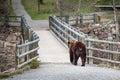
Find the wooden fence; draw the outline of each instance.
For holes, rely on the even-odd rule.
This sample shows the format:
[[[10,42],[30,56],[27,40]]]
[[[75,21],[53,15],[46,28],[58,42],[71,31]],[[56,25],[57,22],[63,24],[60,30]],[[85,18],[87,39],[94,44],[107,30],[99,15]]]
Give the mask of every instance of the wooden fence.
[[[64,22],[65,20],[65,22],[70,24],[71,23],[79,24],[90,23],[96,23],[100,22],[100,16],[96,14],[81,14],[77,15],[66,15],[61,17]]]

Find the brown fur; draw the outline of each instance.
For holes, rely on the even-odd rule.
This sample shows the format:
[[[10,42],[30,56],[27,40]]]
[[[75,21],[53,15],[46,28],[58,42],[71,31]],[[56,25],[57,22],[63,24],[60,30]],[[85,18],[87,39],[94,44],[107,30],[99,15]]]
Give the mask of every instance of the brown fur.
[[[77,65],[77,62],[79,58],[80,56],[81,58],[82,65],[80,66],[85,66],[86,58],[86,46],[81,42],[78,41],[74,42],[68,42],[69,51],[70,57],[70,62],[75,65]]]

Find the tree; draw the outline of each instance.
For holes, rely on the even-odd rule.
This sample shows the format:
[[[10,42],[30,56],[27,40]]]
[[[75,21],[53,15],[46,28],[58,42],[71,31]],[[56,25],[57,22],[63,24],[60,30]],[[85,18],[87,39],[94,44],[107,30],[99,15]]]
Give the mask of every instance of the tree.
[[[9,11],[9,4],[8,0],[0,0],[0,17],[3,17],[4,15],[4,25],[8,25],[8,21],[9,17],[8,19]]]
[[[43,0],[38,0],[38,13],[40,13],[40,5],[44,3]]]
[[[78,5],[76,5],[78,2],[78,0],[73,1],[75,0],[57,0],[56,5],[57,3],[57,7],[59,14],[59,16],[66,16],[64,15],[69,14],[77,11],[77,9]]]
[[[117,9],[115,6],[115,1],[113,0],[113,4],[114,14],[114,19],[116,27],[116,36],[119,41],[119,29],[118,22]]]
[[[76,21],[76,25],[78,25],[78,17],[80,13],[80,12],[81,0],[79,0],[77,13]]]
[[[63,16],[62,3],[64,1],[60,0],[57,0],[57,5],[59,16],[62,17]]]
[[[40,0],[40,4],[43,4],[43,0]]]
[[[2,14],[2,15],[6,13],[7,11],[7,6],[6,5],[7,1],[5,0],[0,0],[0,14]]]

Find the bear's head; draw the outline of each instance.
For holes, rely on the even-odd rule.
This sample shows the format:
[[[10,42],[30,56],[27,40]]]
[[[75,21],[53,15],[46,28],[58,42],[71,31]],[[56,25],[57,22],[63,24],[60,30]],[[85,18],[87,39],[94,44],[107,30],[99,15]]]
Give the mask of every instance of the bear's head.
[[[70,49],[73,45],[74,47],[75,42],[73,41],[69,42],[71,41],[68,42],[68,46]]]

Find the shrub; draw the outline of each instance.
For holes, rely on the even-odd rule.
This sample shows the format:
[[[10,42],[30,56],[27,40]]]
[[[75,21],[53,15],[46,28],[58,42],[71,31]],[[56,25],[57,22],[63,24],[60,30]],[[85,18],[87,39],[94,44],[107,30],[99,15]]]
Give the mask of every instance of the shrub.
[[[40,67],[39,66],[39,61],[37,60],[33,60],[33,61],[29,63],[30,68],[33,69]]]

